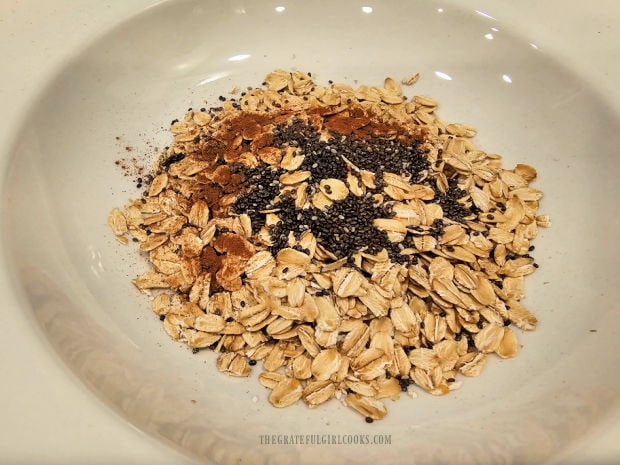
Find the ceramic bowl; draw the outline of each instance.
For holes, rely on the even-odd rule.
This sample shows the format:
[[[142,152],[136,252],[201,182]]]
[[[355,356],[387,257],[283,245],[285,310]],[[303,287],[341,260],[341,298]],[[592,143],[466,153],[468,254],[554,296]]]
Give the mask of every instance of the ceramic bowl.
[[[24,307],[64,361],[95,395],[138,428],[204,463],[305,463],[540,464],[552,460],[615,412],[620,385],[618,328],[620,292],[617,283],[620,225],[617,218],[619,118],[587,82],[511,29],[511,23],[471,9],[462,2],[382,1],[371,7],[357,0],[300,2],[187,0],[161,3],[116,26],[76,53],[42,92],[17,136],[3,194],[5,216],[3,236],[14,284]],[[211,353],[195,354],[170,340],[151,311],[147,298],[136,291],[130,280],[147,267],[144,259],[114,239],[105,222],[110,209],[140,194],[130,177],[114,162],[121,159],[133,166],[149,163],[170,140],[168,124],[191,107],[205,106],[234,87],[258,86],[268,71],[277,68],[310,70],[318,81],[379,85],[387,75],[399,79],[420,71],[421,79],[409,93],[432,95],[439,101],[443,120],[470,123],[478,128],[477,145],[489,152],[503,154],[506,164],[527,163],[539,169],[535,186],[546,193],[540,209],[551,216],[553,225],[537,237],[535,256],[541,268],[527,280],[525,303],[541,320],[537,331],[519,336],[524,348],[515,360],[493,359],[478,378],[466,379],[461,389],[441,398],[424,394],[388,403],[389,413],[385,420],[369,424],[335,400],[312,411],[302,405],[280,410],[269,405],[266,390],[254,379],[232,379],[217,373]],[[283,445],[284,438],[298,435],[322,444]],[[323,444],[334,439],[345,443],[366,438],[390,444]]]

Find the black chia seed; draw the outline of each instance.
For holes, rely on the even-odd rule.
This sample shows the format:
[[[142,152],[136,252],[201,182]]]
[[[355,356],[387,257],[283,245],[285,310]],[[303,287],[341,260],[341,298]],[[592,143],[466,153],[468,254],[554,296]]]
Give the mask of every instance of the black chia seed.
[[[281,200],[276,206],[280,211],[279,215],[280,221],[269,229],[272,242],[271,251],[274,255],[283,248],[288,247],[288,238],[290,231],[298,238],[305,230],[310,230],[318,240],[331,252],[339,258],[348,257],[357,252],[363,247],[367,247],[367,252],[373,254],[380,252],[383,248],[387,250],[393,260],[399,262],[406,262],[408,258],[400,254],[397,244],[390,242],[386,233],[376,228],[373,224],[373,220],[377,218],[384,218],[392,215],[381,205],[377,206],[371,199],[366,197],[358,198],[354,196],[348,196],[344,200],[335,202],[323,211],[313,208],[295,211],[294,200],[288,197]],[[355,233],[347,232],[345,228]]]
[[[413,381],[411,379],[407,378],[398,378],[398,381],[402,392],[406,392],[410,384],[413,384]]]
[[[435,190],[436,194],[435,200],[441,207],[445,217],[453,221],[459,222],[463,222],[464,218],[470,216],[474,211],[475,207],[467,208],[458,201],[467,195],[467,192],[458,187],[456,180],[450,179],[448,182],[448,189],[444,194],[438,189],[434,180],[431,180],[431,187]]]
[[[255,168],[248,168],[239,166],[233,167],[233,172],[240,172],[244,175],[246,187],[250,190],[239,195],[232,206],[233,213],[247,213],[251,220],[253,233],[257,233],[265,224],[265,214],[259,212],[273,207],[273,201],[278,195],[280,191],[279,177],[284,173],[284,170],[278,169],[274,169],[267,165],[260,165]]]
[[[185,158],[185,154],[181,153],[177,153],[179,154],[174,154],[169,157],[161,163],[162,167],[167,168],[169,168],[172,164],[182,160]]]
[[[435,180],[421,181],[430,167],[427,157],[418,140],[407,142],[379,137],[346,136],[333,132],[329,140],[321,140],[320,134],[314,126],[301,120],[275,126],[272,135],[272,146],[282,149],[290,146],[299,148],[304,158],[299,170],[309,171],[311,175],[308,190],[309,197],[316,192],[321,179],[333,178],[346,181],[349,168],[344,158],[359,168],[374,173],[376,188],[363,197],[349,195],[343,200],[335,202],[323,211],[315,208],[296,209],[293,198],[281,196],[279,178],[285,171],[262,164],[253,169],[235,165],[232,170],[243,175],[244,192],[238,196],[231,209],[236,214],[247,213],[251,219],[253,233],[257,233],[265,224],[266,214],[260,211],[277,209],[280,221],[269,229],[272,244],[271,251],[274,255],[282,249],[288,247],[288,238],[291,231],[297,239],[304,231],[311,231],[320,243],[338,258],[348,257],[365,247],[368,253],[374,254],[386,249],[392,261],[403,264],[417,263],[417,256],[400,254],[403,248],[412,247],[413,235],[407,235],[401,244],[391,242],[385,232],[374,227],[373,221],[378,218],[389,218],[393,216],[389,204],[376,205],[370,194],[382,191],[384,185],[383,172],[390,172],[410,176],[412,182],[424,182],[436,192],[435,200],[442,208],[445,217],[453,221],[461,222],[473,213],[472,209],[466,207],[458,201],[468,194],[458,187],[455,179],[448,180],[449,187],[445,193],[439,192]],[[430,228],[430,234],[437,238],[443,233],[444,222],[438,219]],[[173,163],[170,158],[163,163]]]
[[[347,175],[347,165],[342,156],[359,168],[377,174],[378,181],[383,171],[412,175],[413,181],[420,179],[421,173],[430,166],[425,153],[419,146],[419,142],[415,140],[411,143],[406,143],[395,140],[378,137],[366,139],[351,136],[347,137],[335,132],[329,141],[321,141],[319,132],[312,126],[300,120],[296,120],[288,125],[284,124],[277,126],[274,131],[274,145],[278,147],[294,146],[299,147],[305,158],[299,169],[310,171],[315,179],[335,178],[345,180]]]

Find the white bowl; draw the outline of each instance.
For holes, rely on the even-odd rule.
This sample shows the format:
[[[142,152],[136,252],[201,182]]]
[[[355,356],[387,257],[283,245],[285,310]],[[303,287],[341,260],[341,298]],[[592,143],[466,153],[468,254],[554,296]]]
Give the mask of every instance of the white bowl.
[[[30,112],[18,136],[4,190],[4,242],[15,287],[58,353],[92,392],[137,427],[205,463],[327,463],[508,464],[540,464],[554,459],[617,410],[620,376],[616,370],[620,352],[615,332],[620,319],[617,275],[620,253],[616,178],[619,118],[589,84],[488,14],[448,3],[384,1],[369,9],[360,1],[290,3],[283,10],[267,0],[253,3],[187,0],[160,4],[116,27],[76,55],[46,88]],[[193,354],[167,337],[145,298],[129,282],[147,263],[115,241],[105,223],[108,211],[140,193],[114,162],[120,157],[150,160],[169,140],[167,125],[190,107],[200,107],[233,88],[260,84],[266,72],[279,67],[311,71],[317,80],[379,85],[387,75],[401,78],[420,71],[422,77],[414,89],[405,92],[431,95],[440,101],[440,115],[446,120],[470,123],[478,127],[477,143],[487,151],[503,154],[506,164],[529,163],[539,170],[536,186],[546,193],[541,209],[550,214],[554,225],[536,240],[537,273],[527,280],[527,304],[542,322],[536,332],[520,335],[524,348],[514,361],[492,360],[479,378],[467,379],[460,390],[440,399],[424,394],[389,404],[387,419],[369,425],[335,401],[312,411],[300,405],[279,411],[269,405],[266,390],[254,379],[230,379],[216,372],[211,354]],[[265,435],[300,435],[312,441],[390,438],[387,445],[265,445]]]

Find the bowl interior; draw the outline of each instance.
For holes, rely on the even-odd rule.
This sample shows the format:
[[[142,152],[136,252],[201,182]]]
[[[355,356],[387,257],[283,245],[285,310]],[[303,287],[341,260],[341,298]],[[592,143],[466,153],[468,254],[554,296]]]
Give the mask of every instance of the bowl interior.
[[[371,8],[360,2],[185,1],[162,2],[119,25],[76,54],[42,93],[24,123],[15,144],[3,198],[3,242],[22,303],[59,355],[95,394],[138,428],[205,462],[228,463],[307,463],[374,462],[434,464],[541,463],[558,455],[611,414],[620,390],[620,375],[609,368],[619,363],[619,291],[617,285],[620,225],[614,214],[619,192],[616,176],[619,119],[590,85],[544,51],[512,31],[510,20],[456,6],[452,3],[384,1]],[[139,295],[130,282],[147,264],[131,247],[117,244],[105,222],[110,209],[138,196],[133,169],[148,164],[169,141],[168,124],[191,107],[210,106],[234,87],[256,86],[274,68],[309,70],[318,81],[379,85],[387,75],[399,79],[420,71],[421,80],[405,94],[428,94],[438,99],[443,120],[470,123],[478,128],[477,144],[486,151],[503,154],[506,166],[520,162],[534,165],[540,174],[535,186],[546,193],[541,209],[552,216],[553,225],[536,239],[536,257],[542,268],[526,281],[526,303],[541,320],[536,332],[518,335],[524,348],[514,361],[491,360],[479,378],[466,379],[461,389],[441,399],[424,394],[389,404],[386,420],[368,425],[335,400],[312,411],[301,405],[278,411],[267,402],[267,391],[254,379],[233,379],[218,374],[211,354],[195,354],[168,339],[144,295]],[[302,435],[306,444],[266,446],[266,434],[281,443],[286,435]],[[353,443],[379,434],[390,443],[368,447]],[[119,160],[128,167],[124,172],[115,162]]]

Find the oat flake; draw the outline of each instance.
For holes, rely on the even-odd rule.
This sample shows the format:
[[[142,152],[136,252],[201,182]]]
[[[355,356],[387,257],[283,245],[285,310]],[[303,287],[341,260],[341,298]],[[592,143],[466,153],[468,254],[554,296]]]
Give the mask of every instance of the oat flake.
[[[120,243],[137,242],[140,253],[150,261],[150,270],[132,280],[140,291],[154,295],[153,310],[172,339],[184,342],[195,352],[206,349],[218,351],[217,370],[234,377],[247,377],[255,364],[263,367],[259,380],[270,392],[269,401],[278,408],[301,401],[313,408],[336,397],[371,422],[387,415],[386,398],[397,400],[402,391],[415,398],[411,385],[440,396],[460,387],[462,376],[478,376],[492,352],[505,359],[518,354],[518,330],[534,330],[538,320],[523,304],[524,278],[538,268],[530,254],[539,228],[550,226],[549,216],[537,213],[542,192],[529,186],[538,175],[533,167],[521,163],[511,169],[503,167],[500,156],[482,151],[472,141],[477,129],[467,124],[443,122],[437,115],[438,101],[419,94],[407,101],[397,80],[386,78],[383,86],[320,85],[304,72],[276,70],[268,74],[262,87],[252,88],[231,99],[220,97],[219,107],[192,111],[170,125],[174,140],[158,160],[143,196],[111,211],[107,221]],[[420,76],[416,73],[400,82],[412,86]]]

